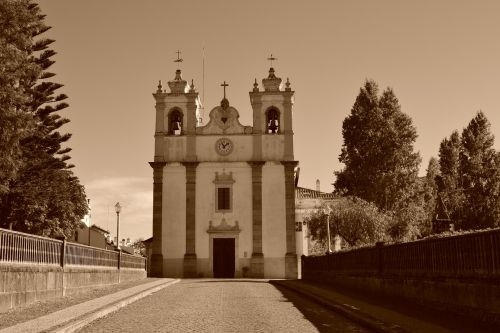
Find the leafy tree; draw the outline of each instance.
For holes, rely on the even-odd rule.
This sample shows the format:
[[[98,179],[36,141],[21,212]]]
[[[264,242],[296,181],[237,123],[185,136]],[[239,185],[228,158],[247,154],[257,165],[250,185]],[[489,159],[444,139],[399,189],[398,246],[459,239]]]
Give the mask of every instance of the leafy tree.
[[[348,117],[344,119],[342,130],[344,141],[339,161],[345,164],[345,168],[336,173],[335,187],[338,193],[352,196],[356,196],[373,203],[378,207],[389,211],[409,204],[411,199],[415,194],[420,158],[419,154],[414,151],[413,145],[417,137],[416,130],[412,123],[411,118],[402,112],[399,102],[391,88],[387,88],[378,98],[378,85],[373,81],[366,81],[364,86],[359,93]]]
[[[20,58],[25,57],[19,63],[37,69],[29,72],[33,75],[16,80],[14,87],[18,87],[27,97],[19,100],[18,110],[22,110],[25,116],[33,120],[33,130],[19,140],[17,159],[18,166],[17,177],[9,178],[9,191],[2,195],[0,201],[0,224],[5,227],[9,225],[17,230],[50,236],[70,235],[80,224],[81,219],[87,211],[87,204],[83,187],[71,171],[72,166],[66,162],[70,157],[66,154],[71,150],[61,145],[70,138],[71,134],[62,134],[57,130],[69,121],[56,113],[67,107],[67,103],[61,102],[68,96],[54,93],[63,85],[46,80],[55,75],[47,70],[55,62],[50,58],[56,53],[48,47],[54,40],[38,37],[50,28],[44,24],[44,16],[37,5],[28,0],[8,0],[14,16],[19,12],[23,13],[23,20],[14,20],[15,29],[10,30],[11,35],[21,30],[26,36]],[[17,39],[7,33],[8,38]]]
[[[461,146],[461,140],[458,132],[454,131],[449,138],[446,138],[441,142],[439,150],[439,160],[440,174],[437,178],[438,191],[439,193],[437,200],[438,207],[437,216],[441,219],[449,219],[456,222],[461,220],[462,210],[464,203],[463,191],[459,167],[460,162],[459,158]]]
[[[430,233],[430,225],[425,207],[422,203],[414,200],[412,200],[406,205],[401,205],[391,212],[391,216],[390,225],[388,229],[388,234],[391,236],[392,240],[400,242],[412,241],[427,235]]]
[[[424,180],[423,198],[425,206],[425,210],[428,216],[428,220],[431,222],[435,218],[436,212],[436,206],[438,191],[438,185],[437,183],[440,176],[439,162],[437,158],[431,157],[429,161]]]
[[[490,124],[483,112],[479,111],[462,132],[461,141],[461,149],[459,154],[460,168],[459,167],[464,196],[467,204],[463,206],[464,215],[459,227],[463,229],[473,229],[500,226],[500,208],[499,204],[500,192],[500,165],[498,162],[498,154],[493,147],[494,141],[494,137],[491,133],[490,128]]]
[[[134,252],[139,255],[146,256],[146,247],[144,243],[144,239],[142,237],[137,239],[132,242],[131,247],[134,248]]]
[[[341,197],[330,204],[329,222],[331,235],[340,235],[350,247],[372,244],[378,241],[387,240],[386,231],[390,221],[390,217],[380,211],[375,205],[357,197]],[[314,212],[306,219],[312,239],[322,244],[327,244],[327,230],[326,225],[328,206],[323,206],[322,208]]]
[[[438,197],[438,181],[440,176],[439,163],[437,158],[431,157],[428,164],[425,177],[420,178],[417,184],[419,193],[411,202],[407,207],[401,207],[399,210],[399,214],[394,215],[403,221],[407,221],[409,225],[403,238],[410,239],[424,237],[432,233],[432,226],[436,218]],[[412,212],[408,215],[408,211]]]

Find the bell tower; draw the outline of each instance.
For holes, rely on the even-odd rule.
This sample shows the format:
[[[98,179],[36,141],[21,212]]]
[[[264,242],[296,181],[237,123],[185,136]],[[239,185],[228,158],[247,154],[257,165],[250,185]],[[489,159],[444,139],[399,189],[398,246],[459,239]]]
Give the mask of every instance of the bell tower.
[[[165,244],[162,236],[165,232],[163,223],[164,179],[164,173],[169,162],[184,161],[190,166],[196,164],[196,143],[195,138],[197,117],[201,105],[198,94],[195,89],[193,80],[189,86],[186,81],[182,79],[181,70],[177,69],[173,80],[168,82],[170,92],[164,91],[160,80],[157,90],[153,95],[156,102],[155,107],[156,111],[155,146],[154,161],[149,163],[153,170],[153,236],[151,263],[151,275],[157,277],[164,277],[164,259],[163,255]]]
[[[253,111],[253,132],[264,136],[276,134],[284,136],[284,160],[294,160],[293,151],[293,137],[292,114],[292,109],[294,101],[294,91],[291,90],[290,83],[288,77],[285,85],[285,89],[282,89],[282,79],[276,76],[274,68],[270,67],[268,78],[261,79],[264,90],[260,92],[256,78],[253,90],[249,93],[251,104]],[[255,136],[254,147],[254,158],[258,159],[262,158],[262,142],[260,142],[261,136]],[[275,60],[272,56],[270,59]]]
[[[251,164],[252,168],[253,221],[254,247],[251,260],[251,271],[254,277],[261,277],[266,275],[265,262],[269,254],[263,246],[259,246],[263,241],[263,229],[273,224],[273,220],[265,212],[272,210],[265,206],[274,199],[270,197],[264,197],[264,193],[271,193],[270,188],[277,189],[279,184],[271,184],[273,177],[284,177],[280,185],[284,185],[284,235],[285,245],[284,264],[285,278],[297,278],[297,259],[295,241],[295,233],[294,170],[298,163],[294,160],[293,143],[292,109],[294,101],[294,93],[291,89],[288,77],[283,90],[282,79],[276,76],[271,62],[277,59],[272,56],[267,59],[271,61],[268,77],[262,80],[263,91],[259,90],[256,78],[252,90],[249,94],[253,113],[253,155]]]
[[[155,160],[166,161],[170,160],[173,156],[183,156],[188,161],[196,161],[196,156],[194,142],[194,136],[196,132],[197,121],[201,105],[198,92],[196,92],[193,80],[189,86],[186,80],[182,80],[181,70],[177,68],[174,79],[168,82],[170,92],[161,89],[163,88],[160,80],[157,91],[153,95],[156,101],[156,118],[155,141]],[[184,151],[164,149],[164,140],[175,142],[175,137],[185,137],[186,145],[182,148]]]

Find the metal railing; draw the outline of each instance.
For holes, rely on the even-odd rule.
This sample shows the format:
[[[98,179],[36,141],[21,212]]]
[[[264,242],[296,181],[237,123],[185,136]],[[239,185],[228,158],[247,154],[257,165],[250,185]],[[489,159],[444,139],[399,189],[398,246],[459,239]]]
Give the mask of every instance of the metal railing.
[[[0,262],[23,263],[50,265],[61,265],[61,250],[63,241],[28,234],[2,229],[0,227]]]
[[[122,252],[121,254],[120,267],[123,268],[143,269],[146,270],[146,263],[143,257],[133,256],[135,255],[126,254]]]
[[[9,230],[0,228],[0,263],[43,265],[74,266],[120,268],[141,269],[146,271],[146,258],[139,256],[129,255],[118,251],[114,251],[48,238]]]
[[[493,230],[440,238],[404,243],[387,245],[379,244],[377,246],[336,253],[329,255],[314,257],[303,257],[302,262],[302,270],[304,278],[321,272],[363,275],[389,275],[427,277],[480,278],[500,278],[500,229]]]
[[[65,261],[65,265],[78,266],[87,266],[110,267],[118,267],[119,256],[119,252],[115,251],[92,247],[74,243],[66,243]]]

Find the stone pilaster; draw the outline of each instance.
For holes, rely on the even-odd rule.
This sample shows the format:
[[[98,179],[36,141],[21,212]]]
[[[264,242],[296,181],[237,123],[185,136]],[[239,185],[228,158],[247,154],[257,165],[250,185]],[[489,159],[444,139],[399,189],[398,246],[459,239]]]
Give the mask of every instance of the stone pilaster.
[[[283,133],[284,135],[284,160],[293,160],[294,158],[293,138],[292,121],[293,95],[289,95],[283,104],[284,110],[283,109],[284,115]]]
[[[298,163],[297,161],[281,161],[284,167],[285,179],[285,199],[286,221],[286,243],[285,266],[285,278],[290,279],[296,279],[298,275],[297,266],[296,241],[295,238],[295,194],[294,173],[294,169]]]
[[[153,186],[153,236],[150,274],[154,277],[163,277],[163,265],[162,242],[163,238],[162,231],[162,203],[163,181],[163,170],[166,164],[165,162],[148,162],[153,169],[153,177],[154,181]]]
[[[195,240],[196,224],[196,169],[199,163],[197,162],[182,162],[186,169],[186,248],[184,258],[184,277],[190,278],[191,277],[197,277],[197,259],[195,246],[196,238]]]
[[[253,242],[250,272],[251,276],[255,278],[264,278],[264,256],[262,252],[262,166],[266,163],[263,161],[250,161],[249,164],[252,168],[252,238]]]

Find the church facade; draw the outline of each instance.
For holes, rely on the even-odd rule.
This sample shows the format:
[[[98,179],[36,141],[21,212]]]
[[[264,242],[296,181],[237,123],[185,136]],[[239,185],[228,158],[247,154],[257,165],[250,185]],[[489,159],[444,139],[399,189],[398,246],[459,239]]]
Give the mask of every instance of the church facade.
[[[268,76],[262,80],[262,88],[255,82],[249,95],[253,114],[253,126],[245,126],[239,123],[239,113],[229,102],[225,95],[220,104],[209,112],[209,121],[203,126],[199,124],[200,101],[199,96],[193,85],[182,79],[180,70],[176,71],[175,79],[168,82],[169,91],[162,89],[161,82],[153,95],[156,101],[155,160],[149,163],[153,169],[153,237],[151,261],[151,275],[162,277],[243,277],[266,278],[297,278],[297,260],[295,230],[295,214],[294,169],[298,162],[294,161],[292,115],[294,96],[288,80],[283,86],[282,80],[275,75],[274,69],[270,68]]]

